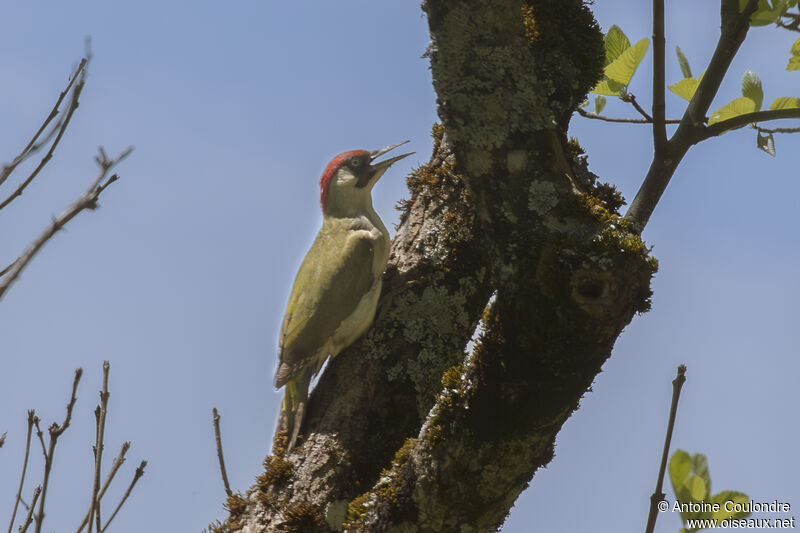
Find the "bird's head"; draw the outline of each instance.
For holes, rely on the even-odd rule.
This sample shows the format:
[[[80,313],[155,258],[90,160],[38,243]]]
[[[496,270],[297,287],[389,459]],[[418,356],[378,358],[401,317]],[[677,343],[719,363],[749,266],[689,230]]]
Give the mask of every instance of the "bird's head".
[[[371,200],[371,190],[374,185],[392,164],[412,154],[414,152],[400,155],[375,163],[374,160],[393,149],[409,142],[409,140],[372,151],[362,150],[354,150],[341,153],[332,159],[326,167],[320,180],[320,200],[323,213],[328,214],[331,209],[358,207],[360,203]]]

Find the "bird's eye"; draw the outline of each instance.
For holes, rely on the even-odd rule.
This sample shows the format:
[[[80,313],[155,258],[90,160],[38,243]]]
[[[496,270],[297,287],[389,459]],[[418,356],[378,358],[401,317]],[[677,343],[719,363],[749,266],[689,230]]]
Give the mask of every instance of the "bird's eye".
[[[355,167],[359,167],[361,164],[361,160],[359,159],[352,159],[351,162],[351,166]]]

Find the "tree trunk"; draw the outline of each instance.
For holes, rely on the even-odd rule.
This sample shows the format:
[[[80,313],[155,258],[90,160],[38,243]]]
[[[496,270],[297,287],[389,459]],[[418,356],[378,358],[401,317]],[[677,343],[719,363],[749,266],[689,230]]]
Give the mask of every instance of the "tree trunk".
[[[376,319],[368,334],[332,361],[311,396],[301,442],[287,457],[283,452],[283,436],[276,436],[274,455],[265,459],[265,471],[245,497],[229,497],[230,518],[219,531],[442,531],[495,531],[537,469],[551,461],[555,437],[610,354],[616,338],[636,313],[649,309],[650,279],[657,267],[644,244],[617,212],[623,202],[614,187],[596,182],[577,143],[566,139],[568,119],[603,72],[602,35],[589,11],[580,0],[426,0],[423,7],[428,17],[432,40],[429,53],[443,126],[435,126],[432,160],[409,177],[410,193],[393,246]],[[468,356],[464,352],[479,323],[479,334]]]

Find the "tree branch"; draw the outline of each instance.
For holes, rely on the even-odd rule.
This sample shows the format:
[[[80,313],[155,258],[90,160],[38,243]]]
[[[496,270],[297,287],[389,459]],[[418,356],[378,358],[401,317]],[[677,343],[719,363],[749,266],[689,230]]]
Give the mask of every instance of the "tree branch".
[[[212,414],[217,452],[221,474],[226,494],[229,498],[233,493],[231,490],[225,466],[224,457],[222,447],[222,443],[220,427],[220,417],[216,408],[213,408]]]
[[[141,461],[140,465],[136,469],[133,478],[121,500],[104,526],[98,533],[104,533],[120,510],[132,492],[133,489],[138,481],[144,474],[145,469],[147,465],[147,461]]]
[[[61,95],[55,107],[48,118],[23,152],[11,164],[6,166],[0,174],[0,184],[5,180],[14,168],[32,153],[31,148],[35,140],[46,125],[58,111],[58,106],[76,78],[80,81],[75,85],[65,117],[54,127],[53,131],[58,131],[47,152],[38,165],[24,181],[4,201],[0,202],[0,211],[21,195],[27,186],[31,183],[52,157],[54,152],[65,132],[75,111],[79,105],[79,98],[85,84],[86,70],[88,59],[84,58],[81,62],[75,74],[67,88]],[[49,134],[45,140],[49,139]]]
[[[646,529],[646,533],[653,533],[658,513],[658,503],[664,500],[665,495],[663,492],[663,482],[666,470],[672,435],[674,427],[679,399],[682,387],[686,380],[685,375],[686,369],[685,365],[678,365],[676,378],[672,381],[673,387],[673,391],[667,429],[657,481],[656,487],[650,499],[650,507]]]
[[[111,468],[97,497],[99,501],[104,497],[105,493],[116,475],[119,469],[125,461],[125,456],[130,447],[131,443],[129,442],[124,442],[118,455],[114,460]],[[78,528],[75,532],[80,533],[90,520],[91,507],[87,512]]]
[[[52,237],[79,213],[86,209],[95,209],[100,195],[109,185],[120,178],[115,174],[107,177],[110,170],[129,155],[134,148],[130,147],[113,160],[109,160],[101,148],[101,155],[95,159],[101,167],[99,174],[89,187],[78,199],[56,218],[52,222],[24,252],[20,257],[11,264],[0,281],[0,300],[11,285],[18,277],[23,270],[44,245]]]
[[[37,486],[34,490],[32,498],[31,503],[28,507],[28,512],[25,519],[19,529],[19,533],[25,533],[33,520],[33,513],[38,499],[40,495],[42,490],[42,486]]]
[[[705,128],[703,124],[709,108],[732,61],[749,30],[749,17],[757,9],[758,0],[749,0],[744,10],[740,13],[738,0],[722,0],[722,31],[710,63],[672,138],[667,143],[661,154],[656,153],[646,176],[625,216],[639,231],[643,230],[681,160]]]
[[[728,131],[742,127],[746,125],[761,122],[782,119],[800,119],[800,108],[768,110],[743,114],[726,120],[721,121],[701,129],[695,139],[693,144],[709,138],[720,135]]]
[[[0,170],[0,185],[2,185],[16,168],[20,164],[46,144],[56,132],[66,127],[61,120],[38,142],[37,141],[51,121],[59,114],[59,107],[66,96],[79,76],[83,79],[83,74],[86,69],[91,56],[87,55],[87,57],[83,58],[75,70],[70,77],[68,85],[60,94],[54,106],[45,120],[29,142],[12,162],[3,166]]]
[[[644,110],[638,103],[634,94],[630,93],[626,93],[620,97],[624,102],[631,103],[637,112],[645,118],[647,122],[653,122],[653,117]]]
[[[97,532],[101,532],[100,497],[100,483],[102,464],[102,455],[104,447],[104,433],[109,395],[108,386],[108,381],[110,366],[107,360],[103,364],[103,387],[100,393],[100,404],[95,411],[96,415],[96,440],[94,448],[95,460],[91,503],[89,511],[88,532],[92,533],[92,517],[95,518]]]
[[[621,118],[609,117],[586,111],[578,107],[577,112],[584,117],[590,119],[600,120],[608,122],[621,123],[648,124],[652,123],[652,118],[649,117],[645,118]],[[681,119],[665,119],[665,124],[678,124]]]
[[[32,410],[28,410],[27,434],[26,441],[25,452],[21,476],[17,494],[15,499],[15,503],[13,509],[11,519],[9,524],[8,533],[12,533],[13,526],[20,501],[21,501],[24,484],[31,446],[32,432],[34,424],[35,412]]]
[[[754,124],[750,126],[761,133],[773,134],[776,133],[800,133],[800,127],[790,128],[764,128]]]
[[[664,0],[653,0],[653,48],[654,52],[653,69],[653,133],[655,152],[655,157],[660,157],[665,150],[667,141],[665,123],[665,33]]]
[[[71,396],[68,404],[65,418],[61,425],[54,422],[49,428],[49,443],[48,450],[45,454],[45,460],[43,480],[38,510],[36,514],[36,533],[41,533],[45,511],[45,501],[49,484],[49,480],[54,458],[54,452],[58,439],[70,425],[74,406],[76,401],[77,388],[82,375],[82,369],[78,368],[75,372]],[[33,502],[30,509],[33,510]]]

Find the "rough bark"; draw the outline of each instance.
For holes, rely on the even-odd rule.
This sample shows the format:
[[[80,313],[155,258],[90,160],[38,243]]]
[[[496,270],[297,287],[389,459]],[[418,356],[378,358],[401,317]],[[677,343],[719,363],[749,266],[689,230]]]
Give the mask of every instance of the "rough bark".
[[[433,38],[429,52],[445,135],[436,127],[433,159],[409,178],[411,194],[395,239],[376,321],[367,336],[332,361],[311,397],[301,445],[285,457],[280,436],[261,476],[246,497],[229,497],[230,518],[224,527],[244,531],[332,531],[345,527],[349,531],[495,531],[537,469],[551,460],[555,436],[609,356],[616,337],[636,313],[649,309],[649,282],[656,266],[643,242],[616,212],[623,202],[612,187],[598,183],[587,167],[579,146],[565,137],[569,117],[599,76],[602,68],[602,36],[588,9],[578,0],[427,0],[424,5]],[[480,319],[484,327],[474,348],[465,359],[464,350]]]

